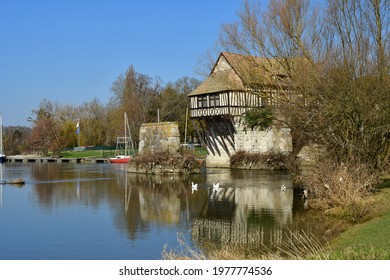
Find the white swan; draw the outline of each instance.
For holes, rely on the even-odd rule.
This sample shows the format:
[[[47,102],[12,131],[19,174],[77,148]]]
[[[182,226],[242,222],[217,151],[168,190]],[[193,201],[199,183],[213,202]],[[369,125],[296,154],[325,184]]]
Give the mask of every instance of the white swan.
[[[283,184],[281,187],[281,191],[284,191],[282,192],[286,191],[286,186]]]
[[[192,183],[191,189],[192,187],[192,193],[195,193],[193,192],[198,190],[198,184],[194,184],[194,182],[190,182]]]

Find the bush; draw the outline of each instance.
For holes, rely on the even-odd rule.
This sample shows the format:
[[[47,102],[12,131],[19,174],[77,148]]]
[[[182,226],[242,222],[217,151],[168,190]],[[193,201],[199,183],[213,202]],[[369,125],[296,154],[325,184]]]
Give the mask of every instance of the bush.
[[[167,151],[159,152],[148,152],[150,151],[139,154],[131,160],[136,164],[147,166],[153,166],[157,165],[170,166],[175,168],[182,169],[190,171],[200,166],[197,160],[194,155],[187,153],[182,153],[172,154]]]
[[[368,216],[370,208],[375,201],[372,196],[374,190],[378,182],[377,176],[371,172],[369,168],[364,165],[349,165],[332,163],[332,160],[323,160],[306,172],[301,179],[305,187],[309,190],[310,198],[309,202],[311,208],[320,209],[331,215],[345,218],[353,222],[358,222],[364,219]]]
[[[254,108],[247,111],[246,112],[243,117],[244,123],[245,128],[250,128],[252,131],[255,127],[259,127],[262,130],[264,130],[271,126],[273,122],[274,118],[273,112],[271,108],[266,106],[264,107]]]
[[[272,169],[280,169],[284,170],[287,169],[288,161],[288,156],[281,153],[270,152],[266,153],[250,153],[243,151],[238,151],[233,155],[231,156],[230,161],[230,168],[241,168],[247,166],[254,167],[252,168],[259,167],[266,167]]]

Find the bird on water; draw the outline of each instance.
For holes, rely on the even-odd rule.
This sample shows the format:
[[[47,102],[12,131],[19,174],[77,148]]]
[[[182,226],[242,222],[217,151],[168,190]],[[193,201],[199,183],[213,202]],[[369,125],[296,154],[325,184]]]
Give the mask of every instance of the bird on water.
[[[192,187],[192,193],[195,193],[193,192],[198,190],[198,184],[194,184],[194,182],[190,182],[192,183],[191,189]]]

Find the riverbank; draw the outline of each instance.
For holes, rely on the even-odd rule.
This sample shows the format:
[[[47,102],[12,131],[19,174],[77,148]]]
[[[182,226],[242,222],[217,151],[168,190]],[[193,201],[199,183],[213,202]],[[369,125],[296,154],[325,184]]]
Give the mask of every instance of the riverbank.
[[[330,243],[330,249],[332,253],[332,259],[369,259],[373,260],[384,259],[390,259],[390,239],[389,235],[390,229],[390,188],[381,189],[380,194],[377,194],[378,204],[371,210],[375,215],[376,217],[363,223],[355,225],[344,232]]]

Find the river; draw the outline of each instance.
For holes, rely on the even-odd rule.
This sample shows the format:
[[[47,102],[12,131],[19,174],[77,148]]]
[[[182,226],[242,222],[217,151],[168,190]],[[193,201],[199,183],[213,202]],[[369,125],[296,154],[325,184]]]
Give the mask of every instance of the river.
[[[1,165],[3,180],[8,181],[17,178],[25,178],[26,184],[22,186],[5,184],[0,186],[0,259],[21,260],[65,260],[121,260],[161,259],[163,250],[178,250],[184,241],[186,246],[206,252],[211,248],[201,244],[213,244],[216,248],[230,244],[244,246],[253,249],[266,246],[272,248],[281,244],[293,233],[303,232],[316,235],[320,239],[330,238],[334,233],[334,225],[310,214],[305,209],[305,202],[299,192],[293,188],[289,173],[277,171],[214,169],[204,168],[200,174],[189,176],[156,176],[128,173],[124,164],[29,163],[6,163]],[[221,184],[219,190],[213,192],[212,185],[217,182]],[[191,182],[198,183],[197,191],[192,191]],[[285,192],[281,188],[282,184],[286,186]]]

